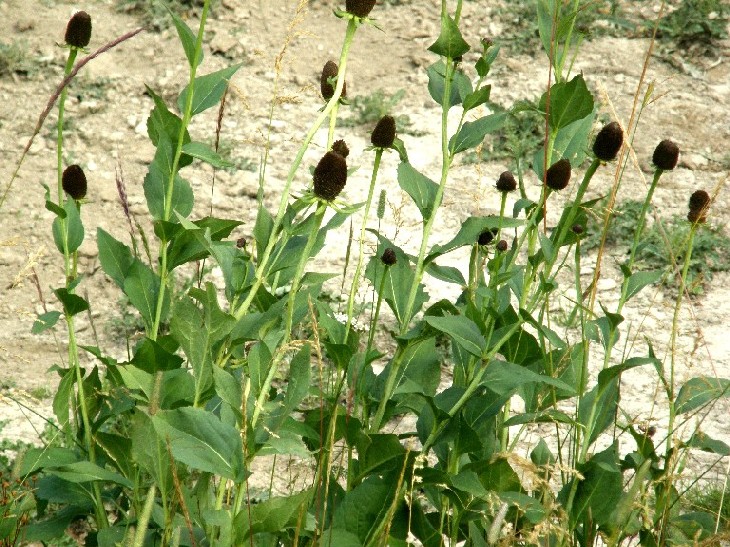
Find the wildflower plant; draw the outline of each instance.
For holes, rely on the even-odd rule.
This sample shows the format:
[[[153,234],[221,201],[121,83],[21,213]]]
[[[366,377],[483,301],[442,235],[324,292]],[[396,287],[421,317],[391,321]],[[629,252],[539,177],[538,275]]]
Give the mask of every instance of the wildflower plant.
[[[427,68],[429,94],[440,110],[440,172],[434,179],[408,162],[408,141],[398,137],[397,119],[387,114],[374,126],[368,150],[351,152],[338,126],[351,46],[357,32],[369,32],[380,12],[375,0],[349,1],[336,13],[345,28],[339,60],[326,62],[319,81],[324,107],[315,113],[282,185],[263,174],[261,193],[280,192],[278,209],[269,212],[261,197],[250,239],[233,236],[240,219],[192,218],[194,193],[186,175],[201,161],[219,170],[229,165],[212,147],[193,139],[189,130],[198,114],[218,105],[242,63],[206,74],[202,52],[211,0],[204,1],[197,33],[171,11],[190,74],[174,106],[148,87],[154,105],[147,122],[147,133],[156,150],[142,185],[155,239],[150,246],[130,221],[129,239],[95,228],[101,268],[137,312],[145,331],[125,359],[79,341],[73,318],[90,306],[77,292],[85,273],[78,270],[77,252],[86,232],[80,210],[97,185],[76,165],[62,168],[64,87],[58,99],[58,197],[46,193],[46,207],[55,213],[52,234],[64,261],[65,284],[55,290],[58,310],[39,315],[34,331],[50,330],[63,318],[68,336],[68,358],[53,405],[62,440],[57,447],[31,448],[18,458],[14,473],[21,483],[36,477],[34,521],[20,520],[24,540],[52,541],[73,519],[85,519],[99,545],[516,545],[618,545],[637,540],[643,545],[678,545],[713,535],[705,515],[680,513],[678,477],[685,454],[696,449],[727,457],[730,448],[696,429],[689,435],[680,426],[727,395],[730,379],[696,377],[678,385],[675,345],[694,233],[710,218],[710,195],[698,191],[689,199],[690,232],[680,276],[668,359],[659,360],[651,343],[634,353],[617,354],[625,304],[661,276],[634,270],[635,255],[655,187],[676,166],[679,146],[665,139],[654,153],[655,172],[623,274],[617,308],[596,307],[591,297],[576,302],[577,328],[559,333],[550,326],[551,307],[566,279],[576,295],[591,294],[581,275],[581,243],[593,201],[583,199],[597,169],[622,169],[627,139],[619,122],[610,122],[593,136],[597,108],[584,75],[571,75],[576,2],[540,1],[536,15],[552,78],[535,108],[545,121],[544,147],[535,156],[533,171],[502,172],[495,185],[501,199],[500,213],[466,217],[457,232],[433,242],[455,160],[503,128],[510,113],[485,111],[494,84],[491,73],[500,46],[462,33],[462,0],[441,3],[439,34],[428,49],[435,61]],[[357,210],[362,213],[343,321],[322,293],[329,275],[310,271],[330,231],[339,230]],[[394,178],[420,215],[421,238],[402,247],[371,223],[370,210],[379,183],[378,221],[384,217],[386,188],[379,180],[382,155],[398,154]],[[640,367],[656,376],[666,396],[667,418],[662,436],[642,433],[620,407],[622,373]],[[252,473],[266,460],[277,474],[277,459],[301,461],[310,471],[306,487],[290,492],[271,492],[254,504],[250,486]],[[373,157],[368,196],[363,204],[345,203],[340,196],[348,181],[348,161],[365,165]],[[180,293],[174,280],[183,265],[204,260],[217,264],[223,279],[219,285],[207,278]],[[77,14],[69,24],[67,76],[73,75],[76,52],[89,44],[90,17]],[[321,128],[327,142],[305,188],[298,188],[297,175]],[[367,280],[374,296],[365,332],[355,328],[358,291]],[[426,277],[457,287],[458,299],[433,301],[426,290]],[[545,226],[558,192],[568,198],[552,231]],[[444,257],[462,248],[470,253],[463,270],[444,264]],[[535,180],[540,197],[529,199],[524,180]],[[393,337],[385,343],[375,335],[387,323]],[[81,367],[82,351],[93,357],[94,367]],[[23,516],[33,509],[23,497]],[[157,255],[145,261],[143,248]]]

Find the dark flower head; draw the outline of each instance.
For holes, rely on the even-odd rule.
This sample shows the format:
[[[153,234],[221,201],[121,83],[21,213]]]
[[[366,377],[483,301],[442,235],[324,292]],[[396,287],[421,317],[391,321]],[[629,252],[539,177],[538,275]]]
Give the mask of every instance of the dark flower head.
[[[332,146],[332,151],[340,155],[346,159],[349,154],[349,149],[347,145],[344,140],[341,139],[334,142]]]
[[[602,128],[596,136],[593,147],[594,156],[602,161],[607,162],[614,160],[620,150],[623,143],[623,131],[618,122],[613,121]]]
[[[667,139],[660,142],[657,146],[653,154],[653,163],[658,169],[665,170],[673,170],[677,165],[679,153],[679,147],[672,141]]]
[[[321,199],[328,201],[334,200],[344,188],[347,178],[347,164],[345,158],[336,152],[328,151],[321,159],[315,168],[313,178],[314,194]]]
[[[375,147],[384,148],[390,148],[393,144],[396,134],[396,124],[395,120],[392,116],[386,115],[379,120],[371,135],[371,142]]]
[[[326,101],[327,100],[331,99],[334,94],[335,88],[329,81],[330,78],[336,78],[338,75],[338,66],[334,61],[330,60],[324,65],[321,76],[320,85],[321,94]],[[342,97],[346,97],[346,83],[344,83],[341,95]]]
[[[572,232],[576,235],[581,235],[584,233],[584,229],[583,225],[579,224],[574,224],[571,229]]]
[[[494,239],[498,232],[498,229],[489,229],[482,232],[478,237],[478,244],[483,246],[491,243]]]
[[[79,11],[72,16],[67,25],[65,35],[65,42],[69,45],[78,48],[84,48],[89,44],[92,30],[91,17],[86,11]]]
[[[690,211],[702,212],[709,206],[711,199],[709,195],[706,191],[702,190],[696,190],[691,196],[689,200],[689,207]]]
[[[395,265],[397,261],[397,257],[394,249],[390,248],[386,248],[383,253],[381,257],[381,261],[387,266],[391,266]]]
[[[87,192],[87,179],[80,165],[74,164],[65,169],[62,175],[62,185],[63,189],[72,199],[77,200],[84,198]]]
[[[346,0],[346,11],[351,14],[361,18],[367,17],[375,5],[377,0]]]
[[[499,178],[496,183],[496,187],[499,191],[504,192],[509,192],[514,191],[517,187],[517,183],[513,174],[509,171],[505,171],[500,174]]]
[[[239,248],[245,248],[245,247],[247,243],[246,239],[243,237],[239,238],[238,238],[236,242],[236,247]]]
[[[694,224],[695,223],[701,224],[706,222],[706,215],[704,214],[704,210],[689,210],[687,217],[688,221]]]
[[[566,159],[561,159],[552,165],[548,170],[546,174],[546,183],[549,188],[553,190],[564,190],[568,185],[571,174],[571,167],[570,162]]]
[[[496,247],[498,251],[502,252],[507,251],[508,247],[508,244],[506,240],[501,240],[497,243]]]

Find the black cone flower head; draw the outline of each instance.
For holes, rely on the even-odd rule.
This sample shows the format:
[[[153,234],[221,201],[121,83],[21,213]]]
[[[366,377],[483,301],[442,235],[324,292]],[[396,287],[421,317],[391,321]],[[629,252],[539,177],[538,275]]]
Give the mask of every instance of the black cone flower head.
[[[390,115],[386,115],[379,120],[371,135],[371,142],[375,147],[384,148],[390,148],[393,144],[396,134],[396,123],[394,118]]]
[[[687,217],[688,221],[694,224],[695,223],[702,224],[706,222],[706,216],[703,210],[689,210]]]
[[[672,141],[667,139],[660,142],[657,146],[653,154],[653,162],[656,167],[662,170],[673,170],[677,165],[679,153],[679,147]]]
[[[546,183],[549,188],[553,190],[564,190],[568,185],[571,174],[571,167],[570,162],[566,159],[561,159],[549,168],[546,174]]]
[[[494,229],[489,229],[482,232],[478,237],[478,244],[484,246],[482,245],[487,245],[491,243],[494,239],[498,232],[498,230]]]
[[[381,257],[381,261],[387,266],[391,266],[395,265],[397,261],[397,257],[395,251],[391,248],[386,248]]]
[[[72,16],[67,25],[65,36],[65,42],[69,45],[78,48],[84,48],[89,44],[92,30],[91,17],[86,11],[79,11]]]
[[[613,121],[603,127],[596,136],[593,147],[594,156],[602,161],[607,162],[614,160],[620,150],[623,143],[623,131],[618,122]]]
[[[334,200],[344,188],[347,178],[347,164],[345,158],[336,152],[330,151],[324,155],[315,168],[313,178],[314,194],[321,199],[328,201]]]
[[[72,199],[77,200],[84,198],[87,192],[87,180],[82,168],[78,165],[74,164],[65,169],[62,175],[62,185],[63,189]]]
[[[504,193],[514,191],[517,187],[517,182],[513,174],[509,171],[505,171],[500,174],[499,178],[496,183],[496,189]]]
[[[503,252],[507,251],[508,247],[508,244],[506,240],[501,240],[497,243],[496,247],[498,251]]]
[[[709,195],[706,191],[702,190],[696,190],[691,196],[689,202],[689,210],[695,210],[700,211],[705,209],[710,203],[711,199]]]
[[[351,14],[361,18],[367,17],[375,5],[377,0],[346,0],[346,11]]]
[[[331,99],[334,94],[335,88],[329,81],[330,78],[336,78],[338,74],[338,66],[334,61],[330,60],[324,65],[321,76],[320,85],[321,94],[326,101],[327,100]],[[346,84],[344,82],[341,96],[346,98]]]
[[[343,157],[343,158],[347,158],[349,154],[349,148],[344,140],[341,139],[336,141],[332,144],[332,151],[337,153]]]

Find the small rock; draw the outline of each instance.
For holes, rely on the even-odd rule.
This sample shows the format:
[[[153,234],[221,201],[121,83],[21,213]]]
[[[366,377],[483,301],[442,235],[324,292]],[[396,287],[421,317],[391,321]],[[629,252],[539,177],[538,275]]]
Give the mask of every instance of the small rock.
[[[210,47],[213,54],[221,54],[225,56],[233,55],[235,49],[239,44],[238,40],[227,33],[221,32],[217,32],[211,42]]]
[[[28,18],[30,19],[21,19],[17,21],[14,26],[15,30],[19,32],[26,32],[35,29],[35,20]]]
[[[147,137],[147,125],[145,120],[142,121],[136,125],[134,129],[136,134]]]
[[[625,75],[623,74],[616,74],[614,77],[614,82],[617,83],[623,83],[625,80]]]

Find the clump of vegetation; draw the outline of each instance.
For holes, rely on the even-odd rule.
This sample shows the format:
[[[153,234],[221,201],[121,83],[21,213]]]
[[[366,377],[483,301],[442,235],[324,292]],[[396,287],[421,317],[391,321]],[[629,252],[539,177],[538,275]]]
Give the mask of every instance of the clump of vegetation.
[[[157,0],[119,0],[117,4],[117,10],[138,14],[142,20],[156,30],[160,30],[168,28],[172,25],[168,9],[179,15],[194,11],[199,13],[204,5],[204,0],[168,0],[164,2]],[[211,3],[214,5],[219,2],[215,0]]]
[[[658,31],[658,38],[664,42],[671,42],[681,49],[696,50],[700,47],[702,53],[708,54],[715,51],[719,40],[728,38],[728,23],[730,19],[730,5],[722,0],[682,0],[677,8],[668,12],[659,22]]]
[[[666,348],[659,350],[624,325],[623,307],[663,273],[641,271],[644,250],[650,248],[643,230],[661,177],[671,177],[680,149],[670,140],[661,141],[653,154],[654,178],[635,219],[621,286],[611,303],[578,302],[565,332],[554,331],[554,296],[567,274],[577,295],[591,291],[580,274],[589,216],[596,214],[594,201],[583,201],[594,176],[600,169],[619,169],[624,143],[631,141],[616,121],[596,131],[596,105],[586,78],[570,69],[576,53],[577,11],[592,5],[546,0],[537,3],[540,43],[550,54],[550,73],[543,95],[524,111],[540,114],[543,154],[502,173],[490,190],[500,200],[499,214],[466,216],[450,234],[438,217],[447,203],[453,165],[490,135],[502,132],[520,110],[483,112],[493,85],[490,75],[499,48],[487,39],[470,36],[462,23],[463,0],[441,3],[439,33],[428,48],[435,60],[427,69],[428,93],[441,113],[433,118],[441,140],[432,150],[418,150],[433,171],[409,163],[408,148],[416,145],[390,111],[400,99],[383,95],[361,103],[354,112],[369,125],[371,146],[363,151],[348,147],[349,126],[340,119],[352,43],[359,32],[373,32],[376,0],[346,0],[345,9],[333,12],[345,29],[338,61],[319,80],[324,106],[310,109],[311,122],[295,154],[264,154],[261,167],[255,220],[245,237],[233,236],[241,218],[220,218],[212,208],[195,218],[192,173],[231,166],[220,154],[220,127],[229,83],[243,62],[213,72],[200,62],[211,0],[204,0],[197,32],[172,10],[170,15],[190,70],[174,105],[148,87],[154,105],[146,124],[154,151],[142,188],[152,229],[149,237],[133,222],[122,176],[116,179],[122,213],[128,222],[121,234],[97,226],[95,241],[101,271],[123,296],[125,314],[135,319],[126,355],[90,344],[75,317],[91,309],[79,287],[88,280],[78,253],[86,235],[86,208],[98,207],[81,165],[65,166],[65,87],[58,98],[55,186],[39,204],[54,217],[48,233],[58,251],[52,300],[33,326],[33,333],[64,329],[54,406],[59,442],[41,448],[29,448],[13,465],[12,476],[21,485],[38,480],[10,528],[0,528],[0,541],[52,542],[76,526],[99,545],[555,545],[556,547],[641,544],[675,546],[717,540],[711,513],[686,509],[678,495],[693,450],[730,457],[730,446],[701,432],[714,403],[730,395],[730,379],[701,375],[679,381],[679,317],[713,204],[705,191],[689,197],[689,211],[678,240],[674,319]],[[628,413],[623,373],[637,367],[654,378],[653,412],[661,414],[663,434]],[[402,192],[422,232],[405,240],[384,220],[388,192]],[[367,196],[361,204],[348,202],[349,165],[370,170]],[[274,490],[282,462],[298,462],[309,474],[300,488],[292,480],[285,491]],[[206,110],[219,107],[215,139],[194,140],[192,129]],[[459,296],[453,300],[431,298],[426,277],[450,285]],[[83,65],[75,64],[80,44],[69,43],[65,75],[69,81]],[[323,284],[341,275],[337,314]],[[545,230],[546,209],[565,203],[555,230]],[[324,247],[329,234],[350,227],[347,243],[334,248]],[[344,262],[351,271],[325,274],[311,262]],[[270,465],[266,488],[251,473]],[[286,161],[286,176],[267,168],[270,161]],[[386,326],[394,339],[385,344],[374,334]],[[515,156],[530,158],[530,151],[511,143]],[[524,180],[547,181],[528,193]],[[307,2],[299,2],[294,18],[300,18]],[[462,249],[461,268],[450,265]]]
[[[8,42],[0,42],[0,77],[6,76],[12,74],[29,75],[36,71],[37,67],[33,60],[28,53],[27,45],[23,42],[17,41]]]
[[[349,99],[349,105],[348,110],[350,114],[342,119],[341,123],[343,127],[368,126],[375,124],[384,116],[393,112],[405,95],[405,91],[401,89],[390,95],[382,89],[377,89],[371,93],[363,95],[357,95]],[[399,132],[406,134],[417,135],[418,133],[412,129],[413,122],[407,114],[394,115]]]

